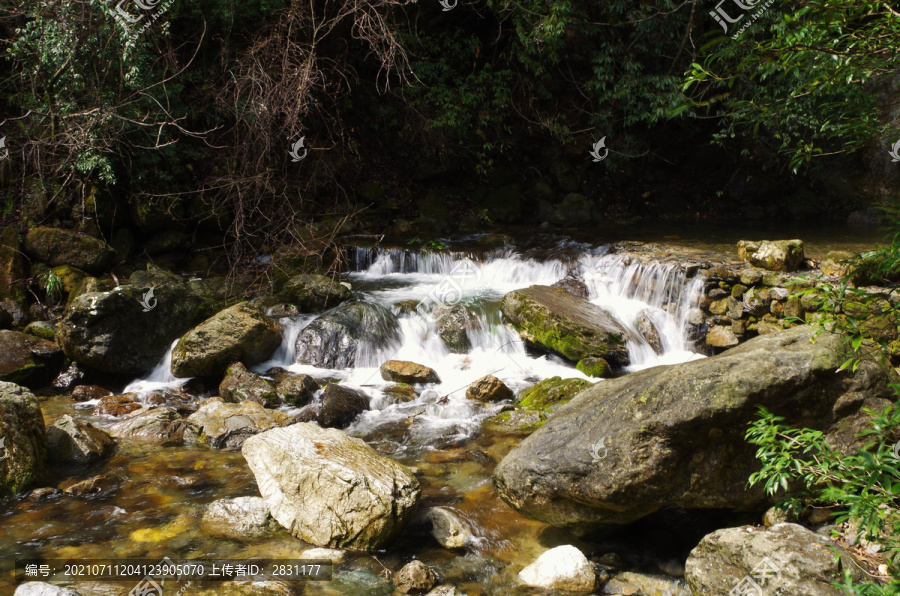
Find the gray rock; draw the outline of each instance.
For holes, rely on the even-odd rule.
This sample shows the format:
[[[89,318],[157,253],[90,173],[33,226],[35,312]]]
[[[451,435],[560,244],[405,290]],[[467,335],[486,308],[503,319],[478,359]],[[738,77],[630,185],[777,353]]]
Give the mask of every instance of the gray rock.
[[[249,366],[260,363],[272,356],[281,342],[281,330],[279,325],[267,317],[260,308],[247,302],[242,302],[214,315],[183,336],[178,342],[172,354],[172,373],[178,377],[211,376],[222,374],[229,365],[236,362]]]
[[[220,449],[235,449],[240,447],[247,438],[270,429],[290,424],[290,416],[277,410],[268,410],[255,401],[244,401],[240,403],[226,403],[219,398],[212,398],[205,401],[198,410],[187,418],[187,427],[185,437],[188,441]]]
[[[449,507],[434,507],[428,511],[425,517],[427,521],[431,523],[431,534],[442,547],[449,549],[457,549],[466,547],[474,537],[469,523],[462,518],[456,511]]]
[[[329,428],[344,428],[353,422],[358,415],[369,408],[369,397],[362,392],[335,384],[328,384],[322,395],[322,401],[318,411],[317,419],[320,425]]]
[[[175,409],[167,407],[144,407],[126,415],[123,419],[110,426],[108,430],[111,435],[117,438],[144,441],[161,445],[182,445],[187,424]]]
[[[237,497],[239,498],[217,500],[206,506],[201,521],[201,528],[206,534],[217,537],[232,539],[258,538],[270,534],[277,528],[277,524],[271,516],[264,500],[260,497]]]
[[[796,524],[780,523],[766,529],[749,526],[722,529],[705,536],[688,557],[685,568],[685,578],[693,594],[725,594],[739,586],[756,584],[768,594],[801,594],[805,596],[837,596],[847,593],[840,588],[832,586],[831,582],[842,582],[842,574],[834,555],[839,554],[841,565],[857,580],[861,578],[860,564],[851,554],[832,541]],[[757,591],[740,593],[762,593]]]
[[[224,378],[219,386],[219,394],[225,402],[238,403],[245,401],[253,401],[264,406],[277,407],[281,402],[275,388],[270,382],[251,372],[241,363],[237,362],[226,369]]]
[[[587,286],[584,282],[574,277],[568,276],[552,284],[552,287],[559,287],[569,292],[579,298],[588,299],[589,293]]]
[[[25,388],[12,383],[0,382],[0,455],[0,496],[13,495],[18,493],[46,477],[46,433],[43,417],[37,398]]]
[[[339,430],[325,429],[311,423],[299,423],[288,427],[274,429],[246,439],[242,452],[256,478],[259,489],[273,517],[293,535],[318,546],[367,549],[379,548],[398,534],[415,513],[421,493],[421,487],[409,469],[378,454],[361,440],[349,437]]]
[[[386,350],[399,345],[400,339],[399,325],[397,319],[390,311],[379,305],[360,302],[344,304],[333,310],[322,315],[301,331],[296,340],[296,362],[326,368],[346,368],[355,366],[361,351],[373,356],[379,350]]]
[[[468,336],[468,331],[476,326],[477,322],[473,313],[463,305],[458,304],[454,305],[442,305],[436,308],[434,314],[436,319],[438,334],[451,353],[468,353],[471,348],[471,343]]]
[[[352,297],[352,292],[338,281],[325,276],[314,274],[301,274],[293,277],[288,280],[279,294],[280,298],[298,306],[302,312],[317,313],[336,306],[346,301]]]
[[[426,565],[418,560],[413,560],[394,574],[392,579],[400,592],[407,594],[419,594],[429,591],[437,581],[434,572]]]
[[[47,428],[47,449],[49,458],[61,462],[71,462],[84,463],[102,460],[112,454],[115,448],[115,440],[106,432],[93,426],[89,423],[78,420],[67,414],[57,419],[54,424]]]
[[[312,400],[315,393],[320,388],[313,378],[308,375],[302,374],[297,375],[291,375],[282,380],[276,387],[276,392],[280,400],[285,403],[298,407],[306,406]]]
[[[870,422],[864,408],[880,412],[894,397],[889,385],[900,378],[891,368],[865,359],[857,371],[835,372],[846,359],[848,349],[839,335],[823,333],[811,341],[814,331],[805,325],[782,332],[758,337],[717,356],[672,366],[656,367],[598,383],[586,389],[552,415],[542,427],[512,450],[495,470],[494,481],[501,497],[521,514],[575,531],[631,522],[664,507],[753,509],[765,507],[769,500],[760,486],[748,488],[746,479],[758,468],[754,447],[743,440],[748,422],[758,419],[757,405],[785,417],[787,425],[820,429],[836,449],[849,449],[858,445],[856,435]],[[603,443],[605,458],[597,462],[589,446]]]
[[[628,364],[628,356],[625,344],[625,332],[607,311],[585,300],[579,299],[563,289],[546,286],[532,286],[526,289],[513,291],[505,295],[501,304],[501,310],[505,320],[513,325],[527,344],[555,352],[573,361],[577,361],[587,357],[600,357],[620,366]]]
[[[115,494],[119,488],[119,484],[117,480],[107,475],[98,475],[83,481],[77,482],[65,488],[63,492],[68,495],[83,499],[92,500],[104,500],[109,498]]]
[[[652,320],[649,311],[646,309],[639,312],[636,321],[636,326],[638,331],[652,348],[656,354],[662,354],[662,347],[659,332]]]

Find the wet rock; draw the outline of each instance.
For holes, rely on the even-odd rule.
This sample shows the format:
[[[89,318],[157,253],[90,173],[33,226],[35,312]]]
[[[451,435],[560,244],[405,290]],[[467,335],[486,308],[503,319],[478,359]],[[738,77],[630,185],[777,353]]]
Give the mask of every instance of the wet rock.
[[[74,401],[79,402],[89,401],[109,396],[113,393],[102,387],[94,385],[80,385],[73,388],[71,396]]]
[[[626,524],[665,507],[749,509],[765,507],[769,500],[760,486],[748,488],[746,480],[758,467],[754,447],[743,440],[747,422],[756,419],[758,405],[786,418],[786,425],[822,430],[832,447],[846,451],[859,445],[856,435],[871,421],[864,409],[879,411],[894,397],[889,385],[900,377],[883,363],[865,360],[857,371],[835,372],[847,358],[848,348],[837,334],[819,334],[812,343],[813,328],[801,326],[779,333],[756,337],[717,356],[671,366],[656,367],[595,384],[580,393],[503,459],[493,474],[500,497],[523,515],[578,532],[609,525]],[[606,457],[597,462],[589,446],[603,442]],[[572,445],[585,445],[584,450],[572,449]]]
[[[587,286],[583,281],[571,276],[568,276],[552,284],[552,287],[557,287],[565,290],[579,298],[588,299],[589,293]]]
[[[468,336],[468,331],[476,326],[477,322],[473,313],[463,305],[457,304],[452,306],[442,305],[436,308],[434,314],[436,320],[438,334],[451,353],[468,353],[471,348],[471,343]]]
[[[43,487],[31,491],[28,496],[29,500],[36,502],[44,502],[60,498],[63,494],[58,489],[51,487]]]
[[[595,589],[596,577],[593,567],[581,551],[570,545],[564,545],[545,551],[537,560],[520,571],[519,577],[526,585],[551,590],[563,590],[573,592],[590,592]]]
[[[408,384],[412,385],[416,384],[439,383],[440,380],[436,372],[431,368],[408,361],[390,360],[383,363],[379,368],[382,379],[395,382]]]
[[[457,549],[466,547],[472,539],[473,535],[469,524],[450,507],[434,507],[428,511],[425,518],[431,525],[431,534],[442,547],[449,549]]]
[[[176,410],[166,407],[156,407],[154,408],[145,408],[132,412],[120,421],[110,426],[108,430],[113,437],[143,441],[164,445],[182,445],[187,424]]]
[[[420,594],[429,591],[437,581],[434,572],[425,564],[417,560],[413,560],[393,575],[393,581],[401,593],[408,594]]]
[[[369,409],[369,397],[360,391],[335,384],[328,384],[323,392],[321,404],[318,411],[317,419],[320,425],[329,428],[344,428],[353,422],[359,414]]]
[[[185,436],[188,441],[206,445],[218,449],[238,449],[248,437],[273,428],[290,424],[290,417],[282,412],[275,410],[268,410],[255,401],[246,401],[239,403],[226,403],[219,398],[212,398],[203,403],[197,411],[187,418],[188,427]]]
[[[110,395],[103,397],[93,411],[93,416],[101,416],[105,415],[117,417],[120,417],[140,409],[142,406],[136,402],[137,394],[131,393],[117,395]]]
[[[82,234],[54,228],[38,227],[29,231],[25,239],[24,246],[26,253],[34,258],[51,266],[70,265],[90,273],[99,273],[112,264],[115,252],[110,246],[101,240]]]
[[[327,429],[308,423],[299,423],[288,427],[274,429],[247,439],[243,445],[242,452],[256,478],[259,489],[274,518],[293,535],[318,546],[367,549],[375,549],[385,544],[398,534],[414,514],[421,494],[421,487],[409,469],[378,454],[361,440],[352,438],[337,430]]]
[[[397,309],[400,313],[409,314],[416,312],[420,303],[421,302],[417,300],[412,299],[408,300],[405,300],[394,303],[393,307]]]
[[[728,348],[736,346],[740,343],[733,331],[732,327],[718,326],[714,326],[710,330],[706,337],[706,345],[716,348]]]
[[[106,432],[93,426],[89,423],[78,420],[67,414],[57,419],[54,424],[47,428],[47,452],[50,459],[62,462],[88,463],[101,460],[111,455],[115,447],[115,440]]]
[[[75,483],[63,489],[63,492],[68,495],[83,499],[96,500],[104,500],[113,496],[119,488],[119,483],[112,477],[105,475],[99,475],[88,479]]]
[[[59,347],[56,343],[18,332],[9,330],[1,330],[0,335],[0,381],[14,383],[30,387],[37,387],[50,383],[58,373],[62,365],[63,356]]]
[[[18,586],[12,596],[81,596],[81,594],[75,590],[43,582],[38,582],[26,582]]]
[[[320,388],[310,375],[300,374],[298,375],[291,375],[282,380],[276,387],[276,392],[279,399],[285,403],[298,407],[305,406],[312,401],[314,394]]]
[[[472,400],[484,402],[492,402],[512,399],[514,396],[513,391],[508,387],[499,379],[491,375],[488,375],[479,379],[470,385],[466,391],[466,398]]]
[[[330,560],[334,566],[343,563],[346,559],[346,551],[338,549],[320,548],[316,548],[308,549],[302,553],[300,558],[310,560]]]
[[[87,375],[87,371],[85,367],[79,363],[73,362],[64,370],[59,374],[52,384],[53,387],[64,391],[71,390],[84,380]]]
[[[663,354],[659,332],[652,320],[649,311],[646,309],[639,312],[636,321],[636,326],[638,331],[651,347],[657,355]]]
[[[270,382],[247,370],[243,364],[237,362],[227,368],[224,378],[219,387],[219,394],[225,402],[238,403],[245,401],[253,401],[264,406],[277,407],[281,402],[274,387]]]
[[[318,318],[300,332],[296,341],[296,362],[326,368],[346,368],[356,366],[358,355],[361,351],[372,354],[381,349],[388,349],[392,346],[399,345],[400,340],[399,325],[396,318],[390,311],[379,305],[368,303],[356,302],[342,305]]]
[[[738,256],[741,260],[745,260],[755,266],[771,271],[792,271],[797,269],[805,260],[803,244],[802,240],[750,241],[743,240],[738,242]]]
[[[530,434],[540,427],[557,408],[566,403],[579,393],[592,385],[589,381],[582,379],[563,379],[559,377],[554,377],[543,381],[522,392],[514,410],[501,412],[486,421],[489,427],[506,432],[521,434]]]
[[[163,286],[146,288],[132,285],[121,286],[107,292],[86,293],[78,296],[72,301],[58,327],[57,340],[67,356],[94,369],[111,373],[137,375],[150,371],[157,365],[174,340],[193,326],[202,315],[204,300],[191,294],[183,284],[170,284]],[[153,306],[148,311],[144,305]]]
[[[505,319],[513,325],[527,344],[540,347],[557,353],[573,361],[588,357],[601,357],[620,366],[626,365],[628,360],[624,331],[607,311],[589,302],[579,299],[562,289],[545,286],[532,286],[526,289],[513,291],[505,295],[501,304],[501,310]]]
[[[598,378],[604,378],[609,376],[610,370],[608,362],[602,358],[585,358],[578,361],[575,368],[588,376]]]
[[[271,533],[277,528],[277,524],[271,516],[264,500],[260,497],[237,497],[239,498],[217,500],[206,506],[201,521],[201,527],[205,534],[217,537],[229,539],[242,539],[263,537]]]
[[[693,594],[724,594],[739,588],[756,591],[740,593],[762,593],[753,584],[772,594],[801,594],[811,596],[836,596],[847,593],[840,588],[832,586],[832,582],[843,583],[841,568],[849,571],[856,581],[861,578],[860,564],[852,555],[834,542],[796,524],[780,523],[766,529],[750,526],[721,529],[704,537],[686,560],[685,578]]]
[[[318,313],[334,307],[352,298],[352,292],[338,281],[322,275],[312,274],[301,274],[293,277],[288,280],[279,294],[280,298],[298,306],[304,313]]]
[[[414,387],[404,383],[399,383],[388,386],[384,390],[385,393],[394,397],[401,402],[407,402],[414,401],[418,396]]]
[[[230,364],[237,362],[249,366],[260,363],[272,356],[281,342],[281,330],[279,325],[267,317],[260,308],[247,302],[243,302],[224,310],[211,317],[183,336],[178,342],[172,354],[172,372],[176,377],[212,376],[221,375]]]
[[[17,231],[12,227],[7,227],[0,230],[0,300],[24,301],[25,295],[24,284],[25,276],[25,261],[20,248],[20,244]]]
[[[0,455],[0,496],[13,495],[46,477],[46,433],[42,413],[36,397],[25,388],[12,383],[0,382]]]

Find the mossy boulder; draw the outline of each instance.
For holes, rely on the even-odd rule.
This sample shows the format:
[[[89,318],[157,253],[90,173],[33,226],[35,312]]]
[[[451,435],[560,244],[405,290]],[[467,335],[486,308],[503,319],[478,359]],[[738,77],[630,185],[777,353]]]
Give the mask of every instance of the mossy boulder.
[[[243,364],[236,362],[227,368],[223,379],[219,386],[219,394],[225,402],[238,403],[245,401],[253,401],[263,406],[276,407],[282,403],[273,384],[257,375],[247,370]]]
[[[62,265],[69,265],[90,273],[99,273],[111,265],[116,252],[106,243],[101,240],[79,233],[59,229],[44,227],[39,227],[31,230],[27,233],[24,245],[25,251],[36,260],[46,263],[52,267]]]
[[[278,396],[282,402],[298,407],[304,406],[311,402],[315,393],[320,387],[313,378],[308,375],[302,374],[297,375],[290,375],[283,379],[277,384],[276,391]]]
[[[846,451],[860,447],[858,433],[872,423],[868,410],[881,411],[896,398],[890,386],[900,378],[885,362],[864,359],[857,370],[834,373],[848,357],[849,347],[838,334],[818,334],[809,326],[799,326],[785,331],[759,336],[719,355],[676,365],[655,367],[598,383],[581,392],[506,456],[496,468],[493,481],[500,495],[509,505],[527,517],[581,533],[607,526],[627,524],[664,508],[753,510],[766,508],[770,501],[762,486],[747,487],[747,478],[760,467],[753,446],[745,441],[746,426],[758,418],[759,405],[784,418],[787,425],[821,430],[834,449]],[[598,446],[603,448],[604,458],[596,458]]]
[[[271,357],[281,342],[281,330],[279,325],[265,315],[260,308],[247,302],[242,302],[218,313],[184,335],[175,346],[172,357],[172,372],[176,377],[213,376],[222,374],[231,363],[240,362],[248,366],[259,363]]]
[[[334,307],[352,298],[351,290],[335,279],[317,274],[300,274],[289,279],[278,294],[280,298],[300,308],[303,313],[318,313]]]
[[[37,398],[25,388],[13,383],[0,382],[0,496],[16,495],[33,484],[46,479],[46,432],[43,417]]]
[[[749,241],[743,240],[738,242],[738,255],[740,259],[748,261],[752,265],[771,271],[792,271],[797,269],[805,260],[803,241],[795,238],[794,240],[781,240],[771,241],[767,240],[757,241]]]
[[[578,361],[576,368],[587,376],[598,378],[603,378],[609,376],[610,370],[609,363],[602,358],[585,358]]]
[[[574,362],[590,357],[604,358],[612,364],[623,366],[628,364],[628,354],[625,344],[625,331],[606,310],[585,300],[578,298],[562,288],[538,285],[507,293],[500,304],[504,319],[514,326],[526,344],[554,352]]]
[[[29,387],[38,387],[50,383],[62,367],[63,355],[59,347],[56,343],[27,334],[9,330],[1,330],[0,335],[0,381],[12,383]]]

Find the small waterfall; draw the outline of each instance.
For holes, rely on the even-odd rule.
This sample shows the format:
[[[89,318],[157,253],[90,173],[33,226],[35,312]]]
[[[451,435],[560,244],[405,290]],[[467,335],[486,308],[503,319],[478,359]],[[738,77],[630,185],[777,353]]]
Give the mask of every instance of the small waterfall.
[[[178,342],[177,338],[170,346],[161,360],[152,371],[145,376],[128,384],[123,391],[123,393],[136,393],[142,397],[153,392],[178,387],[184,384],[188,379],[178,378],[171,374],[171,369],[172,353]]]

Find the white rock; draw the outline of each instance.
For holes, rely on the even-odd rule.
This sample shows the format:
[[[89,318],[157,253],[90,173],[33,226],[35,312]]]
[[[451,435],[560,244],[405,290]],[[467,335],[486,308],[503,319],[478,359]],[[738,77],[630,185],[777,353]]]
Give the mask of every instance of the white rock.
[[[322,559],[331,560],[334,565],[342,563],[346,560],[346,554],[345,550],[324,548],[313,548],[303,552],[300,558],[303,559]]]
[[[264,536],[275,528],[274,520],[270,517],[268,508],[264,500],[260,497],[239,497],[232,499],[223,499],[210,503],[204,512],[201,522],[201,526],[206,533],[211,535],[229,538],[247,538]]]
[[[17,588],[13,596],[80,596],[80,594],[74,590],[42,582],[26,582]]]
[[[589,592],[594,590],[596,583],[596,577],[593,567],[581,551],[572,545],[564,545],[546,551],[533,563],[522,570],[519,574],[519,578],[527,585],[547,589],[565,590],[576,592]]]

